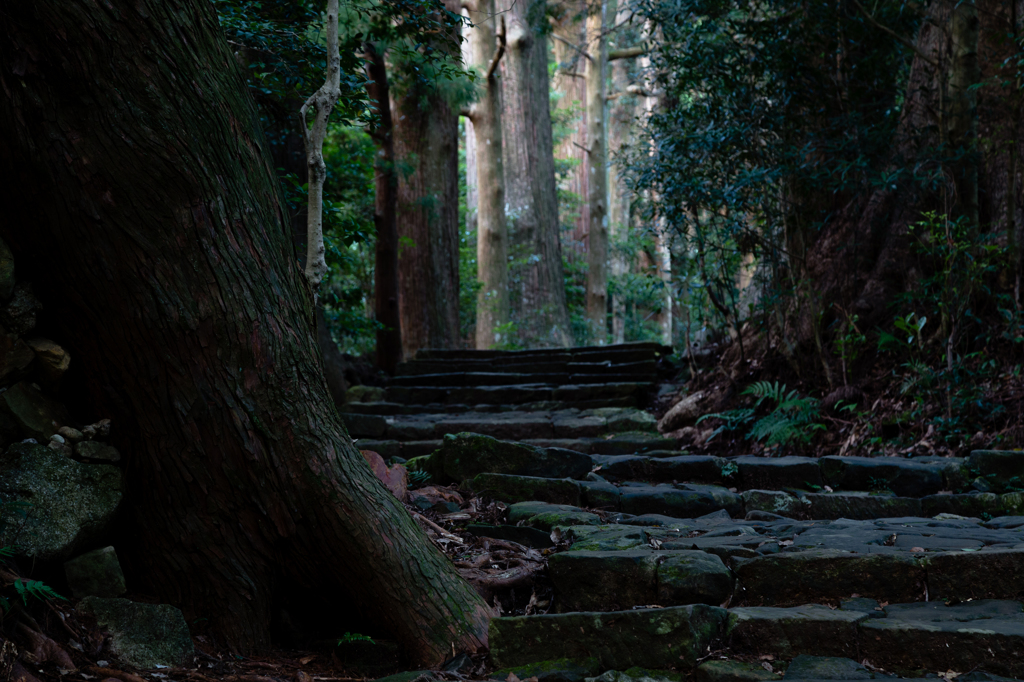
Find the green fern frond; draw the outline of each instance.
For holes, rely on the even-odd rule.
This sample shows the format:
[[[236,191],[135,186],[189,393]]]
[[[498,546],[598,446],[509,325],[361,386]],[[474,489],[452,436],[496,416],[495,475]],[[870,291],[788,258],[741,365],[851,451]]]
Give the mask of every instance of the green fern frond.
[[[55,592],[52,588],[40,581],[24,579],[18,579],[14,580],[14,586],[15,590],[22,600],[24,605],[27,605],[27,597],[31,596],[42,601],[57,599],[67,601],[64,597]]]

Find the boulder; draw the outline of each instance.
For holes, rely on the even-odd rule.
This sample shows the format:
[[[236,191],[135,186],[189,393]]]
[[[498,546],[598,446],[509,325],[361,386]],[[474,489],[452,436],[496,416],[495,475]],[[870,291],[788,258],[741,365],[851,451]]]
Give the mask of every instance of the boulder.
[[[672,432],[685,426],[693,425],[702,414],[701,402],[706,395],[702,392],[698,392],[683,398],[666,413],[657,424],[657,430],[662,433]]]
[[[109,465],[80,463],[44,446],[27,443],[19,443],[9,447],[0,460],[0,500],[4,510],[1,526],[3,544],[17,543],[17,555],[39,560],[66,559],[77,549],[102,535],[115,515],[122,498],[122,475],[119,469]]]
[[[137,603],[121,598],[107,598],[88,596],[79,603],[78,609],[94,616],[99,626],[110,633],[109,650],[124,663],[141,668],[170,667],[184,667],[192,662],[194,651],[188,627],[180,610],[170,605]]]
[[[578,482],[569,478],[559,479],[488,473],[481,473],[469,481],[469,488],[478,495],[508,503],[515,503],[529,501],[539,501],[557,504],[579,505],[581,501],[581,488]]]
[[[31,348],[18,335],[5,333],[0,329],[0,381],[13,376],[17,376],[29,367],[35,356]]]
[[[104,597],[118,597],[126,592],[125,580],[115,551],[112,545],[80,555],[64,563],[64,568],[68,583],[75,597],[95,596]]]

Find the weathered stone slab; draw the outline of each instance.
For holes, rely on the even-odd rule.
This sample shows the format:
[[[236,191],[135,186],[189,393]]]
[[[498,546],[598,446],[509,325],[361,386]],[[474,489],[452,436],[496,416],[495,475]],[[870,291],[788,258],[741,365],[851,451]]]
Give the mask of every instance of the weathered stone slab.
[[[367,439],[359,438],[355,444],[358,449],[371,451],[377,453],[386,460],[391,458],[400,456],[410,460],[412,458],[407,452],[404,452],[403,443],[395,440],[385,440]]]
[[[874,664],[892,671],[905,673],[922,669],[964,671],[979,669],[992,673],[1017,677],[1024,675],[1024,621],[988,619],[968,622],[948,621],[937,621],[924,622],[886,618],[868,620],[860,624],[860,654]]]
[[[694,682],[761,682],[779,679],[778,675],[755,663],[733,660],[710,660],[698,666],[694,672]]]
[[[470,480],[469,487],[474,493],[508,503],[528,501],[539,501],[557,504],[579,505],[581,501],[580,487],[577,481],[570,479],[556,479],[500,474],[482,473]]]
[[[816,519],[873,519],[891,517],[922,516],[922,504],[919,498],[899,497],[887,494],[863,492],[838,492],[834,493],[808,493],[800,496],[806,506],[806,517]]]
[[[627,409],[617,409],[615,413],[602,415],[606,418],[606,427],[609,432],[648,431],[652,432],[656,431],[657,420],[651,414],[641,410],[625,408]]]
[[[945,490],[956,492],[962,492],[970,485],[971,477],[967,467],[965,458],[932,456],[923,456],[919,457],[912,457],[909,461],[941,466]]]
[[[1012,550],[985,550],[974,552],[947,552],[931,554],[927,559],[928,582],[930,597],[937,600],[1000,599],[1021,600],[1024,596],[1024,549]]]
[[[821,475],[818,460],[811,458],[789,456],[776,458],[741,456],[731,460],[738,468],[742,488],[779,490],[787,488],[806,489],[813,489],[822,485]]]
[[[570,543],[570,549],[574,551],[601,551],[624,550],[647,546],[649,535],[641,529],[636,527],[612,525],[590,525],[580,526],[558,527],[564,539]]]
[[[932,495],[921,498],[921,516],[933,517],[942,514],[950,514],[960,516],[980,518],[983,514],[993,516],[999,516],[1002,512],[1002,501],[999,495],[992,493],[974,493],[970,494]]]
[[[509,507],[508,522],[515,525],[522,524],[548,531],[554,526],[597,525],[601,523],[599,516],[585,511],[576,506],[533,501],[527,501],[513,504]]]
[[[763,490],[747,490],[740,493],[745,511],[748,515],[751,511],[763,511],[791,518],[797,518],[803,515],[807,507],[796,497],[783,491]]]
[[[587,438],[600,436],[607,431],[605,418],[593,416],[589,417],[556,417],[552,423],[552,436],[560,438]]]
[[[592,463],[590,457],[581,453],[557,448],[537,448],[512,442],[498,440],[489,436],[472,433],[447,434],[436,456],[442,461],[444,474],[456,481],[463,481],[484,473],[553,478],[582,478],[590,471]]]
[[[556,591],[556,604],[559,612],[578,611],[619,611],[639,606],[661,603],[657,601],[657,574],[659,555],[649,548],[642,548],[622,551],[571,551],[554,554],[549,558],[548,571]]]
[[[830,609],[826,606],[812,604],[793,608],[743,607],[730,610],[730,642],[734,651],[755,654],[771,654],[777,657],[789,658],[802,654],[847,657],[857,655],[857,625],[868,618],[867,614]]]
[[[586,679],[596,676],[600,671],[600,665],[597,659],[593,658],[578,662],[567,659],[540,662],[518,667],[499,669],[491,672],[488,678],[500,682],[508,682],[510,673],[520,680],[536,678],[537,682],[582,682]]]
[[[925,570],[921,562],[910,555],[898,554],[856,554],[832,550],[809,550],[800,552],[786,552],[749,559],[733,559],[733,568],[740,585],[739,600],[745,604],[795,604],[847,597],[853,594],[889,602],[909,602],[924,598]]]
[[[644,609],[624,612],[592,613],[586,612],[491,619],[489,636],[490,652],[495,664],[501,667],[524,665],[532,662],[562,658],[580,661],[596,657],[604,668],[621,670],[640,665],[652,668],[694,667],[710,645],[724,634],[728,612],[716,606],[691,605],[658,609]]]
[[[620,488],[620,510],[626,513],[640,515],[651,513],[665,514],[678,518],[692,518],[722,509],[721,505],[708,493],[689,490],[682,490],[666,485],[661,486],[633,486]]]
[[[892,457],[849,457],[827,456],[818,460],[824,480],[836,490],[869,491],[887,490],[898,496],[917,497],[938,493],[943,487],[944,483],[941,465],[923,463],[904,458]]]
[[[698,603],[715,605],[727,603],[733,591],[733,576],[720,557],[700,551],[674,551],[661,553],[657,569],[657,603],[663,605],[690,604]]]
[[[619,501],[620,493],[617,487],[605,481],[592,481],[584,480],[579,483],[582,496],[582,504],[589,508],[611,511],[617,511],[619,507]]]
[[[423,419],[396,419],[389,424],[385,435],[390,439],[404,441],[429,440],[435,438],[435,421]]]
[[[468,524],[465,529],[474,536],[494,538],[518,543],[528,547],[540,549],[548,548],[553,546],[549,533],[538,528],[525,526],[503,525],[498,526],[482,524]]]
[[[591,455],[591,459],[595,467],[600,467],[596,470],[602,477],[610,481],[641,480],[652,480],[653,464],[650,458],[644,455]]]
[[[708,495],[715,501],[719,509],[723,510],[732,517],[737,517],[741,518],[745,515],[743,502],[741,496],[721,486],[709,485],[690,483],[681,483],[676,486],[681,489],[692,491]]]

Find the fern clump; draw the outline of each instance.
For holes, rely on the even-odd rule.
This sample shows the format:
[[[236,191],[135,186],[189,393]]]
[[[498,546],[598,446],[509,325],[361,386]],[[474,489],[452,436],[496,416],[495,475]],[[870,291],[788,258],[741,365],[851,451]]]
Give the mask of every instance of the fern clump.
[[[752,395],[757,399],[753,407],[705,415],[698,422],[711,418],[719,418],[723,423],[712,434],[708,441],[724,431],[732,431],[747,428],[746,438],[760,442],[770,448],[809,443],[815,432],[825,428],[823,424],[817,422],[820,412],[820,402],[812,397],[800,395],[797,390],[787,390],[787,385],[776,382],[761,381],[748,386],[740,395]],[[766,402],[773,407],[767,415],[757,418],[758,412]]]

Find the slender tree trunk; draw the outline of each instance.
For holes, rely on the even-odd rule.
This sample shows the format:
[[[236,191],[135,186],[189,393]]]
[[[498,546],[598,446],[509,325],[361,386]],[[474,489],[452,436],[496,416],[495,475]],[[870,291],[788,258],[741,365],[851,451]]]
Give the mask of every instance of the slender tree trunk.
[[[585,152],[587,141],[586,116],[586,89],[584,72],[586,65],[586,0],[562,0],[554,13],[558,16],[552,28],[551,48],[557,66],[551,84],[555,99],[555,112],[566,131],[554,149],[555,157],[564,163],[564,172],[558,177],[560,190],[568,195],[579,197],[578,207],[574,210],[572,206],[559,205],[560,221],[567,221],[566,227],[573,226],[562,238],[563,257],[569,262],[584,257],[586,236],[589,223],[587,199],[588,193],[588,177]]]
[[[588,234],[587,314],[596,345],[605,345],[607,337],[607,300],[608,230],[607,201],[608,189],[605,120],[607,62],[607,42],[604,35],[607,0],[592,0],[588,8],[587,25],[588,58],[586,62],[587,140],[587,165],[589,189],[588,196],[589,217]]]
[[[549,98],[544,0],[498,0],[498,10],[505,14],[507,25],[507,53],[501,64],[503,78],[502,113],[505,196],[509,217],[510,250],[515,266],[510,274],[516,294],[512,305],[521,341],[529,346],[568,346],[571,339],[562,265]]]
[[[501,327],[509,322],[508,257],[508,239],[505,209],[501,119],[501,92],[497,69],[505,50],[505,35],[495,36],[496,17],[493,0],[479,0],[479,7],[470,11],[470,18],[475,26],[471,35],[473,63],[481,77],[481,94],[469,112],[474,134],[478,195],[477,264],[480,287],[477,298],[475,343],[477,349],[487,349],[503,341]]]
[[[950,68],[949,87],[950,114],[948,118],[950,127],[948,139],[951,147],[963,149],[964,155],[954,166],[954,183],[956,190],[956,202],[960,213],[967,218],[976,230],[979,225],[978,167],[978,155],[981,151],[977,148],[978,128],[977,93],[976,89],[981,79],[978,57],[979,25],[978,8],[973,0],[960,0],[955,4],[951,24],[952,56]]]
[[[422,663],[438,663],[453,650],[484,647],[489,609],[372,473],[344,431],[327,390],[316,344],[311,293],[295,260],[279,191],[254,106],[209,2],[139,0],[129,8],[74,0],[41,0],[7,7],[0,31],[0,170],[7,168],[0,196],[10,209],[3,234],[46,306],[55,332],[67,339],[95,409],[115,420],[115,442],[126,454],[126,511],[138,532],[128,552],[137,588],[183,608],[188,619],[205,618],[213,632],[241,650],[266,645],[274,592],[304,586],[326,593],[342,585],[359,585],[352,595]]]
[[[402,76],[410,82],[399,100],[392,91],[393,132],[396,160],[403,170],[398,175],[399,280],[400,287],[399,310],[401,321],[403,356],[410,359],[420,348],[456,348],[459,344],[458,116],[439,88],[440,84],[422,75],[422,70]],[[448,0],[449,10],[459,11],[458,4]]]
[[[367,72],[370,82],[367,86],[370,98],[376,105],[380,122],[371,133],[378,150],[374,165],[375,187],[375,210],[374,214],[375,232],[374,307],[376,320],[381,326],[376,333],[376,365],[389,374],[393,374],[402,356],[402,335],[399,311],[399,271],[398,267],[399,241],[397,222],[397,181],[392,131],[393,129],[386,63],[383,55],[373,44],[367,44],[366,49],[368,59]]]
[[[608,176],[608,213],[609,233],[612,242],[623,241],[628,236],[630,225],[631,196],[625,182],[623,170],[616,157],[630,141],[631,129],[637,114],[637,99],[629,93],[629,66],[632,60],[619,59],[611,62],[612,75],[611,79],[614,98],[609,108],[608,146],[610,160]],[[625,339],[625,306],[621,295],[612,296],[612,343],[623,343]],[[629,267],[621,254],[613,251],[610,259],[611,277],[620,278],[627,273]],[[615,19],[616,25],[625,24],[631,10],[626,2],[619,1]]]

